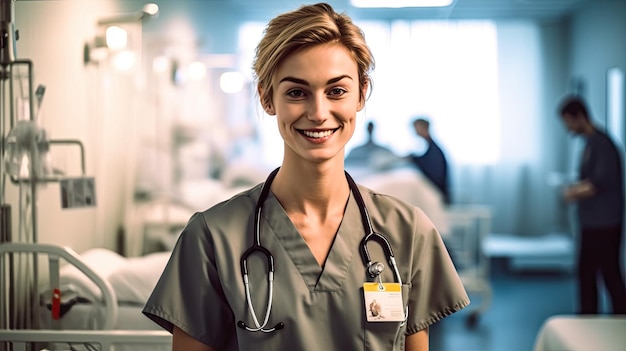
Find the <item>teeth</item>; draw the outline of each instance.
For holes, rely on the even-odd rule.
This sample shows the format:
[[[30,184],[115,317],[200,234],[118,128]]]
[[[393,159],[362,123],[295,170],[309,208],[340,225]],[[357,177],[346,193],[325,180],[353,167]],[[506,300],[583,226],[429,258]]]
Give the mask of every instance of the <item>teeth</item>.
[[[330,136],[333,132],[332,130],[326,130],[328,131],[319,132],[303,131],[303,134],[308,137],[313,138],[321,138]]]

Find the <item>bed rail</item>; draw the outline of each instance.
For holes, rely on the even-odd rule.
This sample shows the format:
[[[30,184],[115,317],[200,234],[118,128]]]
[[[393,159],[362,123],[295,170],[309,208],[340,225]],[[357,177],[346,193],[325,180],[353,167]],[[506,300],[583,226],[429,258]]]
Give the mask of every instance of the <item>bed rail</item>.
[[[50,285],[51,291],[59,288],[59,274],[58,270],[59,264],[59,258],[61,258],[77,268],[96,284],[101,289],[106,311],[105,322],[103,326],[103,330],[108,330],[113,329],[117,320],[118,312],[118,307],[116,295],[109,283],[103,279],[88,266],[82,262],[80,256],[73,250],[67,247],[63,247],[54,245],[33,243],[2,243],[0,246],[0,268],[4,262],[4,256],[9,254],[22,253],[44,254],[48,256],[49,264],[51,268]]]
[[[116,345],[128,344],[143,345],[160,345],[164,346],[171,345],[172,340],[172,336],[169,332],[162,330],[92,330],[88,331],[52,330],[0,330],[0,342],[8,342],[12,343],[14,351],[27,351],[27,345],[32,343],[87,344],[96,344],[100,345],[99,350],[106,351],[112,351]]]

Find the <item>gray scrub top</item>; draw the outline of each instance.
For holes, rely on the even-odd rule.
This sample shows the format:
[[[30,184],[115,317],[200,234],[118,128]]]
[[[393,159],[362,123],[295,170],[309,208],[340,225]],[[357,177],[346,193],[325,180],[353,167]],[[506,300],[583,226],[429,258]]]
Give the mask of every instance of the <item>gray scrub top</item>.
[[[320,267],[306,244],[275,197],[270,193],[262,207],[260,242],[273,254],[275,266],[272,309],[267,329],[282,321],[285,328],[272,333],[250,332],[236,326],[239,320],[254,328],[246,300],[240,261],[242,254],[253,244],[254,210],[261,189],[259,185],[201,213],[194,214],[181,234],[161,277],[143,309],[143,313],[171,333],[174,325],[205,344],[220,350],[404,350],[405,335],[415,333],[468,305],[469,299],[438,232],[424,213],[419,209],[390,196],[359,186],[376,232],[384,235],[391,245],[403,283],[402,290],[403,302],[408,308],[408,322],[367,322],[362,283],[373,280],[367,273],[359,249],[364,230],[359,209],[353,195],[349,199],[344,216],[324,266]],[[259,323],[264,319],[268,298],[267,259],[258,253],[248,259],[251,297]],[[372,261],[380,261],[386,266],[382,274],[383,283],[394,282],[394,275],[379,244],[372,241],[368,246]]]

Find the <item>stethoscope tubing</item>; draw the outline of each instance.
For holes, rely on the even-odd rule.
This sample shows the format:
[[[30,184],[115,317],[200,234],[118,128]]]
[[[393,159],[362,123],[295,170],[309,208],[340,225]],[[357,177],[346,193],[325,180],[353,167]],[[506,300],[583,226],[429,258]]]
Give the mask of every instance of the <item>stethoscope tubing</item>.
[[[381,245],[387,257],[390,267],[392,267],[395,280],[402,286],[402,280],[395,259],[392,248],[386,237],[379,233],[374,232],[370,216],[364,201],[358,189],[358,187],[350,175],[346,172],[345,172],[347,180],[357,203],[362,216],[363,227],[367,229],[368,233],[361,241],[360,245],[362,258],[365,264],[369,268],[372,264],[372,263],[367,244],[370,240],[375,240]],[[371,273],[369,273],[371,277],[375,276]]]
[[[253,245],[246,250],[242,256],[240,261],[244,284],[247,304],[255,326],[257,328],[252,328],[246,325],[242,320],[237,323],[239,327],[251,332],[255,332],[260,331],[266,333],[270,333],[283,328],[284,324],[282,322],[269,329],[265,329],[269,321],[273,299],[273,284],[275,268],[273,256],[269,250],[261,245],[260,236],[260,221],[263,203],[269,192],[271,183],[280,168],[276,168],[268,177],[263,187],[255,209],[255,217],[254,240]],[[249,280],[247,262],[247,258],[257,251],[262,253],[267,259],[268,265],[268,299],[264,319],[262,324],[260,324],[252,303]]]
[[[280,168],[279,167],[272,171],[263,185],[260,195],[255,208],[254,229],[254,240],[252,245],[242,254],[240,262],[247,304],[255,326],[255,328],[250,327],[240,320],[236,326],[251,332],[259,332],[270,333],[284,328],[284,323],[280,322],[273,327],[266,330],[266,327],[269,322],[273,298],[273,284],[275,269],[274,258],[270,251],[261,245],[260,235],[261,229],[260,224],[261,220],[262,206],[270,191],[271,184]],[[382,247],[388,260],[390,266],[393,270],[393,274],[396,282],[402,285],[402,281],[390,243],[382,234],[374,232],[370,217],[364,201],[356,184],[350,175],[346,172],[344,172],[350,188],[359,208],[364,229],[369,233],[362,238],[360,245],[360,253],[371,277],[374,277],[381,272],[375,274],[369,269],[373,264],[366,244],[371,240],[377,241]],[[253,306],[251,297],[247,263],[247,259],[256,252],[259,252],[265,256],[267,260],[268,278],[268,300],[265,315],[263,319],[263,323],[260,323]],[[405,313],[405,320],[402,325],[406,322],[407,313]]]

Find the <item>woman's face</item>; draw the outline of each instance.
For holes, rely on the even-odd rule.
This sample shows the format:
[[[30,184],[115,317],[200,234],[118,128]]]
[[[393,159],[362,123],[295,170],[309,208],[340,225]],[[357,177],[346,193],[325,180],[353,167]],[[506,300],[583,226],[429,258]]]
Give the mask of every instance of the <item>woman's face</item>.
[[[344,147],[354,133],[357,112],[363,108],[363,102],[360,97],[365,96],[365,92],[360,92],[357,65],[347,49],[340,44],[325,44],[312,47],[296,53],[288,57],[283,61],[272,80],[274,91],[271,108],[265,110],[276,115],[279,131],[285,143],[285,159],[298,158],[318,163],[337,158],[344,158]]]

